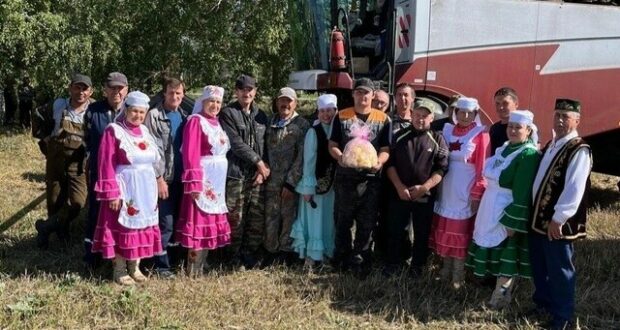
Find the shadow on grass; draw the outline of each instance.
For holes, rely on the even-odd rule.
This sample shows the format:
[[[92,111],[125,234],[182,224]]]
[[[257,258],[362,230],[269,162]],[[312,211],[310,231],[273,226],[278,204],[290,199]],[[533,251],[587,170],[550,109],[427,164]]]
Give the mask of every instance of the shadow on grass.
[[[32,182],[36,182],[40,183],[45,182],[45,173],[41,172],[35,172],[37,173],[31,172],[26,172],[21,175],[24,180]]]
[[[613,189],[606,189],[598,187],[591,187],[589,194],[589,199],[590,207],[600,206],[601,209],[607,209],[612,207],[616,207],[620,200],[620,191]]]
[[[454,326],[454,322],[472,327],[476,324],[495,324],[502,328],[536,328],[536,320],[528,319],[522,315],[532,306],[531,298],[534,288],[530,280],[519,279],[513,294],[513,301],[509,308],[502,311],[489,310],[484,305],[491,295],[493,287],[478,284],[470,277],[465,287],[458,291],[453,290],[446,284],[436,280],[439,266],[433,263],[420,278],[414,279],[409,278],[406,269],[390,278],[383,277],[378,265],[366,279],[361,280],[347,273],[336,273],[332,272],[308,275],[298,267],[293,271],[300,275],[301,280],[291,277],[287,282],[302,300],[319,302],[327,300],[334,311],[362,316],[372,314],[383,318],[386,322],[413,327],[426,325],[441,326],[441,322]],[[616,265],[620,258],[620,239],[588,240],[575,242],[576,259],[575,261],[578,274],[576,316],[582,329],[603,329],[620,328],[620,297],[615,293],[620,292],[620,268]]]
[[[46,194],[43,193],[21,209],[9,218],[3,221],[0,225],[0,232],[1,234],[21,219],[27,214],[31,211],[35,209],[39,203],[43,202],[46,198]]]

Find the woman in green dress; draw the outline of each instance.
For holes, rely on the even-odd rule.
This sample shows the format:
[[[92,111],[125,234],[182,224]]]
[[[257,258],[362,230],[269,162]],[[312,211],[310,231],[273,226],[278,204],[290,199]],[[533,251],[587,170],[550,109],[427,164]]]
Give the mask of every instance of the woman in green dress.
[[[527,228],[530,210],[532,186],[540,159],[536,144],[536,128],[533,122],[533,114],[526,110],[518,110],[511,113],[507,129],[508,141],[496,150],[495,155],[486,161],[484,175],[487,181],[487,188],[483,195],[476,218],[472,243],[469,248],[466,266],[473,270],[474,275],[482,277],[491,275],[497,277],[496,287],[489,302],[491,308],[500,309],[507,306],[511,300],[511,291],[516,277],[532,278],[528,253]]]

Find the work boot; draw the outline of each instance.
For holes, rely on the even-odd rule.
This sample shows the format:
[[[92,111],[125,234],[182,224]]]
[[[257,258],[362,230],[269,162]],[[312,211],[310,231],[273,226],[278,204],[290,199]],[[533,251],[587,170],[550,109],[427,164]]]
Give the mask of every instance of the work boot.
[[[439,280],[446,282],[449,280],[452,273],[453,263],[454,259],[449,257],[445,257],[444,256],[443,261],[442,267],[439,273]]]
[[[59,225],[56,217],[50,217],[49,219],[45,220],[40,219],[35,222],[35,228],[37,231],[37,235],[36,239],[38,247],[42,249],[47,249],[49,246],[49,236],[58,229]]]
[[[512,279],[508,279],[499,277],[497,281],[495,289],[492,294],[492,296],[488,304],[490,308],[497,310],[501,310],[509,305],[511,301]]]
[[[135,282],[140,283],[145,282],[147,279],[145,275],[141,272],[139,268],[139,264],[140,260],[128,260],[127,263],[128,272],[130,276]]]
[[[128,274],[127,267],[127,260],[117,255],[113,261],[113,278],[116,283],[123,286],[128,286],[135,285],[134,279]]]

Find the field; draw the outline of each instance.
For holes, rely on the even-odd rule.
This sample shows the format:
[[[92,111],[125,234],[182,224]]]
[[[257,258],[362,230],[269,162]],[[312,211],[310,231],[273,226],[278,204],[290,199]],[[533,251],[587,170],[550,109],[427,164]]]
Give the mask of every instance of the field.
[[[0,134],[0,281],[0,328],[13,329],[207,329],[334,329],[364,328],[374,329],[536,329],[533,321],[519,315],[529,308],[532,285],[526,281],[518,282],[515,300],[509,310],[498,312],[488,310],[482,306],[492,289],[469,284],[461,291],[456,292],[433,280],[438,268],[432,264],[423,278],[413,281],[404,276],[386,280],[375,270],[367,280],[360,281],[350,276],[331,273],[308,274],[300,269],[287,269],[281,266],[260,270],[233,272],[216,269],[200,279],[191,279],[181,276],[172,282],[151,278],[146,284],[132,288],[122,288],[109,281],[111,270],[108,264],[94,274],[87,273],[82,266],[81,222],[75,223],[72,229],[75,238],[68,249],[63,249],[54,238],[49,252],[36,249],[34,222],[44,216],[44,159],[33,140],[21,132],[2,130]],[[616,186],[618,178],[594,174],[591,195],[593,206],[589,209],[589,239],[576,243],[578,278],[577,304],[578,324],[583,329],[620,329],[620,194]]]

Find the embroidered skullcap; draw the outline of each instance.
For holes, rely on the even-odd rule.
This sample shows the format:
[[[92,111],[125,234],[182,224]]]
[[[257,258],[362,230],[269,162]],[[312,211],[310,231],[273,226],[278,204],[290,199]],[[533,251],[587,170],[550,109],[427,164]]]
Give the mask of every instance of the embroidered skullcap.
[[[576,100],[566,99],[556,99],[555,106],[555,110],[569,111],[574,112],[580,113],[581,107],[580,102]]]
[[[457,102],[456,107],[461,110],[470,111],[474,111],[479,109],[478,99],[466,97],[462,97],[457,100]]]
[[[140,107],[144,108],[149,109],[149,105],[150,99],[147,95],[139,91],[135,91],[128,93],[124,102],[127,108],[130,107]]]
[[[192,113],[200,113],[202,110],[204,101],[213,99],[222,101],[224,94],[224,88],[217,86],[212,85],[208,85],[203,88],[202,95],[195,101],[194,106]]]
[[[333,94],[322,94],[317,100],[317,105],[318,109],[327,109],[332,108],[336,109],[338,108],[337,103],[337,97]]]

